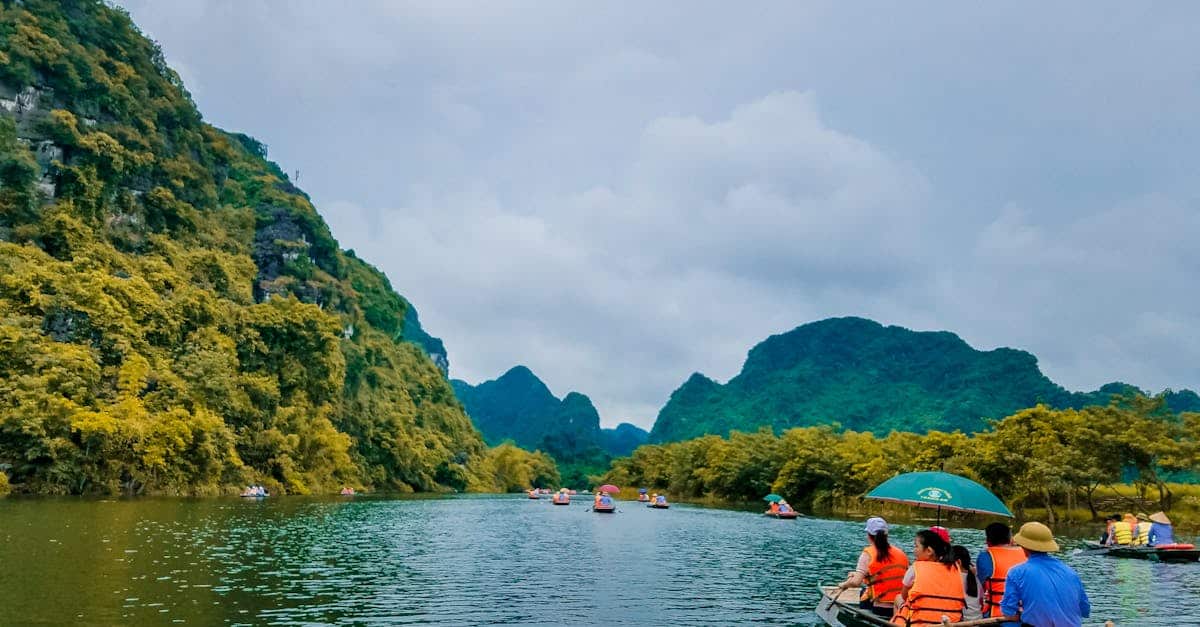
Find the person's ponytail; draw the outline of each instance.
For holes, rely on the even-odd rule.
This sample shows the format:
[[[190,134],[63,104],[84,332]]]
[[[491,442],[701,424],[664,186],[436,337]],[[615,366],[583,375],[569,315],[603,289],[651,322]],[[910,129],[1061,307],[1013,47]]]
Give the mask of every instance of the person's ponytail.
[[[891,561],[891,547],[888,538],[887,532],[882,530],[871,536],[872,542],[876,550],[875,561],[881,563]]]

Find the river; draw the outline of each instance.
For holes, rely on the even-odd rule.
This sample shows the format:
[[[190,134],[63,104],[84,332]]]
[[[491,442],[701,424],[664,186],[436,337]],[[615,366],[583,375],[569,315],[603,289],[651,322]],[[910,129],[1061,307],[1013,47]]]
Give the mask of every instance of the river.
[[[225,624],[231,625],[416,624],[610,625],[667,624],[680,625],[815,624],[816,585],[842,578],[863,546],[862,523],[820,519],[780,521],[745,512],[676,505],[669,510],[654,510],[626,501],[615,516],[590,513],[586,496],[565,507],[518,496],[437,498],[124,499],[120,500],[0,498],[0,625]],[[1080,554],[1067,550],[1061,556],[1081,574],[1093,603],[1093,625],[1110,618],[1120,625],[1183,625],[1192,617],[1200,624],[1200,564],[1171,565]],[[980,530],[952,528],[955,541],[976,550],[984,543]],[[909,550],[914,526],[895,525],[893,540]],[[1078,546],[1081,540],[1062,538],[1064,547]]]

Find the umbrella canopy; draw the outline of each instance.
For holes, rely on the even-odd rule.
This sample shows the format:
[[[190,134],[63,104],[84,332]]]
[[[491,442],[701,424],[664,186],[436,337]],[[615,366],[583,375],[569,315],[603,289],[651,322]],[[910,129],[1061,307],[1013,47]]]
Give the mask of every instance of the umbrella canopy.
[[[599,487],[598,491],[604,492],[615,493],[619,492],[619,488],[616,486],[610,484],[606,484]]]
[[[645,494],[649,491],[645,488],[641,488],[638,490],[639,494]]]
[[[1013,514],[996,496],[983,486],[967,478],[943,472],[914,472],[898,475],[884,482],[867,494],[865,498],[908,504],[923,507],[993,514],[1012,518]]]
[[[763,499],[764,501],[773,502],[778,502],[784,500],[782,496],[777,494],[773,493],[766,495]]]

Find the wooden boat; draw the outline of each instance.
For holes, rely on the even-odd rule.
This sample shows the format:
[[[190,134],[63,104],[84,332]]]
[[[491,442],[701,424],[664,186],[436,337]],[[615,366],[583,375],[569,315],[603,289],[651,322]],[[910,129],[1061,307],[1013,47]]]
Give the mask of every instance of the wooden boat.
[[[836,586],[819,586],[822,596],[816,608],[816,614],[826,624],[832,627],[874,627],[895,626],[889,620],[859,606],[859,591],[855,589],[840,590],[840,595]],[[979,627],[999,625],[1005,622],[1003,617],[941,623],[937,627]]]
[[[529,494],[528,492],[528,498],[531,499],[536,500],[540,498],[540,497],[539,493],[534,492],[530,492]]]
[[[553,505],[569,505],[570,501],[569,497],[560,499],[557,497],[553,497],[552,500]]]
[[[669,504],[663,504],[653,503],[646,506],[649,508],[664,509],[669,509]]]
[[[1111,557],[1141,559],[1169,563],[1186,563],[1200,561],[1200,550],[1191,544],[1177,544],[1153,546],[1102,546],[1097,543],[1089,543],[1089,548],[1086,552],[1094,554],[1102,554]]]
[[[798,512],[793,511],[785,512],[764,512],[764,516],[782,519],[795,519],[801,516]]]
[[[598,505],[593,507],[593,511],[596,513],[615,513],[616,508],[615,504],[607,506]]]
[[[638,499],[639,502],[649,502],[650,499],[648,495],[644,494],[639,494]]]
[[[266,494],[241,494],[240,496],[243,498],[266,498],[270,495]]]

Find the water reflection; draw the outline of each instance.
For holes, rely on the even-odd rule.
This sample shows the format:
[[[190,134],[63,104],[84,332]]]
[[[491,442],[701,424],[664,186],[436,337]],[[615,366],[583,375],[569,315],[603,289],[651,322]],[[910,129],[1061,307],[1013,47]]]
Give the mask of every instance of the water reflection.
[[[749,512],[677,505],[666,511],[623,502],[616,516],[590,514],[584,501],[564,508],[522,498],[465,497],[452,499],[157,499],[114,501],[7,499],[0,504],[0,624],[409,624],[631,625],[636,624],[812,624],[818,583],[839,581],[852,566],[865,541],[861,523],[814,519],[791,521],[768,519]],[[1181,616],[1193,616],[1200,593],[1200,566],[1146,562],[1067,552],[1062,556],[1083,575],[1094,606],[1095,625],[1109,618],[1130,625],[1179,625]],[[977,549],[984,544],[981,530],[952,528],[955,542]],[[892,537],[906,549],[918,525],[894,525]]]

